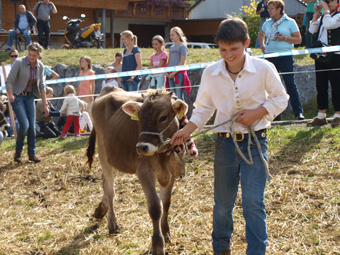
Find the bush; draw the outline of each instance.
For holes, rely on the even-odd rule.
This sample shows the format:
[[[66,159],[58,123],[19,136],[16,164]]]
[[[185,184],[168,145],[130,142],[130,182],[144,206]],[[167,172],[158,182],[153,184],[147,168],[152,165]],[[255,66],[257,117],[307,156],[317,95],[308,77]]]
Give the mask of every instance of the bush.
[[[250,0],[250,4],[247,6],[242,6],[240,10],[244,12],[243,20],[247,23],[249,35],[251,40],[250,45],[250,47],[254,47],[256,42],[257,37],[259,30],[259,26],[261,18],[259,14],[258,16],[256,13],[257,4],[259,4],[254,0]]]

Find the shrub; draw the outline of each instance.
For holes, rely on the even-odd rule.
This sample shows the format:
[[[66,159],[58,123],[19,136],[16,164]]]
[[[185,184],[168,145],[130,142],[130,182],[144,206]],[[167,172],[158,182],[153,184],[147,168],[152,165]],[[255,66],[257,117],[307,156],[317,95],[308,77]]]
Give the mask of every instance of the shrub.
[[[259,31],[259,27],[260,21],[261,20],[260,15],[257,15],[256,12],[257,5],[258,3],[254,0],[250,0],[250,4],[247,6],[242,6],[240,10],[244,12],[243,20],[247,23],[249,34],[251,40],[250,47],[254,47],[256,42],[257,36]]]

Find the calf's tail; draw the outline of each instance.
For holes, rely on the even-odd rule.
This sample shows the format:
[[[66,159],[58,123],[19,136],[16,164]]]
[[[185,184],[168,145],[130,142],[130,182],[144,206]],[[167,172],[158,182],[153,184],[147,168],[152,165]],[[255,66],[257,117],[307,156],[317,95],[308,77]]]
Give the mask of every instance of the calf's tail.
[[[91,132],[87,143],[87,147],[86,154],[88,159],[86,163],[89,167],[91,173],[91,167],[93,162],[93,158],[95,153],[96,137],[96,132],[94,126]]]

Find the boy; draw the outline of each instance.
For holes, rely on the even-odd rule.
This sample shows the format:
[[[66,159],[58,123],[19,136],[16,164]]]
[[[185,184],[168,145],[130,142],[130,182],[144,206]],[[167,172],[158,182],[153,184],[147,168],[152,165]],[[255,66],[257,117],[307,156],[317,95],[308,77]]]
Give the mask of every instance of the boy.
[[[215,125],[231,119],[238,115],[243,115],[237,119],[232,128],[236,137],[238,145],[243,153],[249,160],[247,151],[248,141],[248,126],[253,125],[257,137],[261,145],[262,153],[267,161],[267,140],[266,129],[270,128],[270,122],[287,107],[289,97],[286,93],[274,65],[267,61],[249,56],[245,51],[250,42],[246,23],[238,18],[230,17],[221,22],[214,40],[219,46],[222,59],[208,67],[204,70],[192,117],[187,125],[172,136],[171,144],[178,145],[183,143],[183,138],[189,137],[195,129],[201,130],[216,110]],[[215,129],[218,134],[215,147],[213,229],[212,236],[214,255],[231,255],[230,243],[233,230],[233,220],[232,213],[237,194],[239,181],[241,181],[243,214],[246,222],[246,238],[248,243],[247,254],[265,254],[267,241],[266,218],[264,200],[264,191],[266,183],[266,168],[261,159],[255,142],[252,137],[251,152],[254,161],[254,165],[248,165],[236,151],[230,132],[230,122]]]
[[[55,124],[51,121],[52,117],[56,117],[60,115],[59,111],[55,109],[51,102],[47,100],[49,110],[49,114],[46,118],[44,115],[45,113],[44,106],[41,100],[37,102],[36,107],[36,118],[37,124],[40,128],[40,130],[39,134],[44,138],[55,138],[59,136],[60,135],[60,131],[56,128]],[[53,97],[53,93],[54,93],[53,89],[50,87],[46,87],[46,98],[48,99]]]
[[[65,112],[67,116],[63,131],[61,135],[60,134],[60,138],[64,138],[67,137],[67,133],[73,121],[74,121],[74,132],[76,137],[80,137],[80,125],[79,118],[81,114],[81,113],[84,109],[84,105],[82,101],[75,96],[75,90],[73,86],[71,85],[67,85],[64,89],[64,93],[66,97],[61,108],[60,112],[60,116],[62,116]]]

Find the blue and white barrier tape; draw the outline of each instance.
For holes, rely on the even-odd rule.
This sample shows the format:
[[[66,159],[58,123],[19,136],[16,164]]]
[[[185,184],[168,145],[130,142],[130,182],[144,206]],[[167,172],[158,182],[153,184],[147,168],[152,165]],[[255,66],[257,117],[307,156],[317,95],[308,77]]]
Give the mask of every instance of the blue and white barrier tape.
[[[170,67],[132,71],[108,74],[104,74],[89,76],[74,77],[70,78],[65,78],[53,80],[48,80],[44,83],[48,84],[63,83],[80,81],[87,80],[92,80],[110,78],[124,77],[131,76],[142,75],[157,74],[161,73],[178,71],[187,70],[192,70],[204,68],[216,62],[210,62],[208,63],[194,64],[190,65]],[[266,54],[262,55],[253,56],[259,58],[266,58],[286,56],[302,55],[307,54],[314,53],[333,52],[340,51],[340,46],[332,46],[328,47],[314,48],[311,49],[295,50],[283,52]]]

